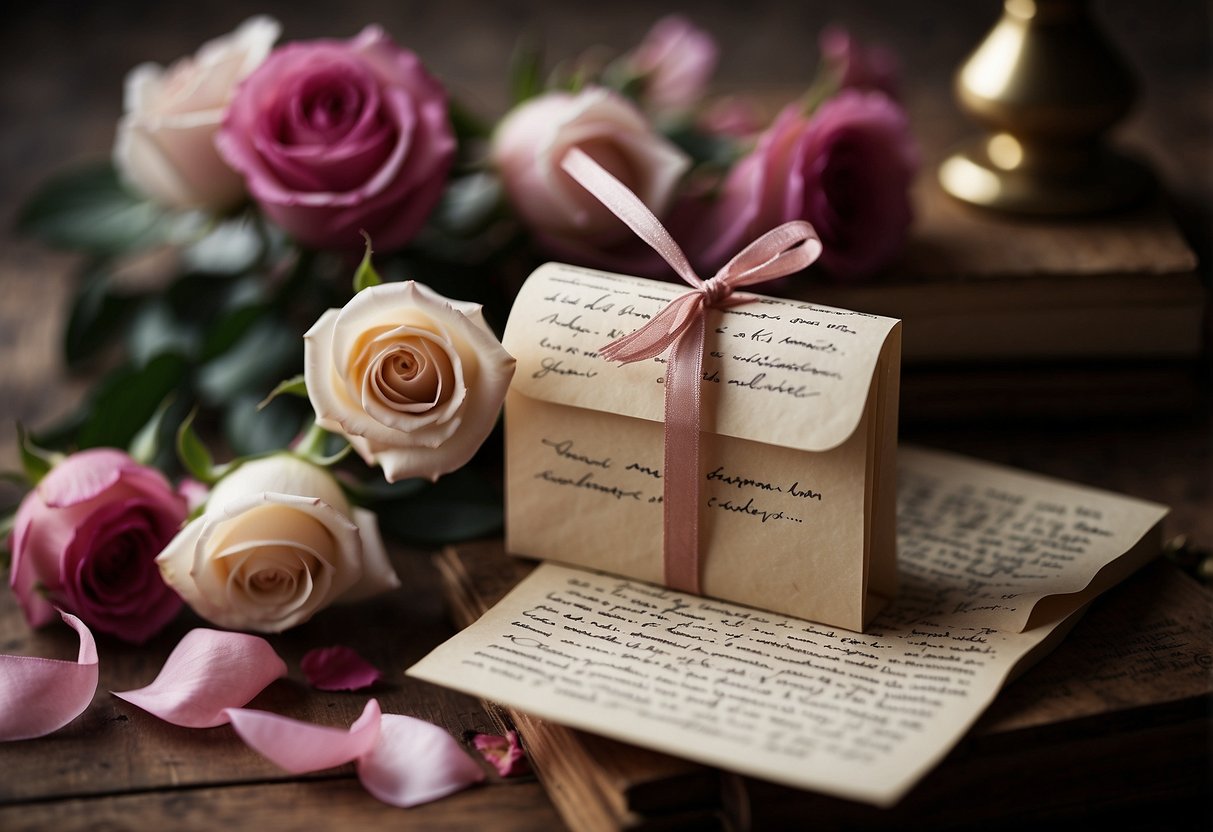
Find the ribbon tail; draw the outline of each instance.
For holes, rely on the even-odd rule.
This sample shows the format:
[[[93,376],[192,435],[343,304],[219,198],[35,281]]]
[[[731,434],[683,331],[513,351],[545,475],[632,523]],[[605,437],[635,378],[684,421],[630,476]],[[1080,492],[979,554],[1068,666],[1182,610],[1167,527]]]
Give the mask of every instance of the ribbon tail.
[[[665,377],[665,412],[663,484],[663,524],[665,559],[665,585],[673,589],[701,595],[699,536],[698,527],[700,503],[700,409],[702,365],[706,328],[703,315],[698,315],[676,343],[667,362]]]

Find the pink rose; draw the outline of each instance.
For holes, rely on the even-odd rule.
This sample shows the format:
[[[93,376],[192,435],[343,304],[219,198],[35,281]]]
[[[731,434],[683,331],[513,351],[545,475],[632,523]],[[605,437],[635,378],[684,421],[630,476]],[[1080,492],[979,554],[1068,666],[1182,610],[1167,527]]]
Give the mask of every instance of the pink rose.
[[[624,63],[641,82],[643,99],[658,111],[682,112],[690,108],[701,99],[717,63],[718,48],[710,34],[696,27],[682,16],[673,15],[662,18],[654,25],[637,48],[624,59]]]
[[[162,581],[155,558],[173,537],[187,515],[186,502],[156,470],[140,465],[120,450],[91,449],[72,455],[54,467],[20,504],[12,539],[13,560],[9,580],[30,626],[42,626],[55,618],[54,606],[76,615],[91,627],[134,643],[145,642],[172,619],[182,604],[180,597]]]
[[[834,276],[863,276],[888,263],[901,249],[912,215],[908,191],[917,167],[917,154],[903,110],[882,93],[845,90],[826,102],[809,118],[795,104],[785,108],[760,138],[755,149],[733,167],[718,199],[691,244],[704,270],[715,269],[752,240],[784,222],[801,219],[812,223],[825,246],[820,260]]]
[[[823,64],[842,89],[849,88],[880,91],[894,99],[898,98],[900,70],[896,54],[879,45],[866,45],[859,42],[844,28],[837,26],[830,26],[822,31],[819,41]]]
[[[511,204],[548,253],[586,265],[627,269],[635,258],[652,259],[652,253],[612,212],[561,169],[561,162],[570,148],[579,147],[631,189],[658,217],[670,207],[676,185],[691,163],[685,154],[669,141],[655,132],[637,108],[617,93],[593,86],[579,93],[551,92],[528,100],[511,111],[498,126],[492,140],[491,155]]]
[[[216,142],[223,157],[245,177],[249,191],[269,217],[307,246],[357,250],[365,244],[359,230],[368,231],[380,251],[400,247],[418,232],[440,197],[456,149],[443,89],[425,70],[416,55],[395,45],[380,28],[371,26],[349,41],[321,40],[290,44],[277,50],[240,85]]]

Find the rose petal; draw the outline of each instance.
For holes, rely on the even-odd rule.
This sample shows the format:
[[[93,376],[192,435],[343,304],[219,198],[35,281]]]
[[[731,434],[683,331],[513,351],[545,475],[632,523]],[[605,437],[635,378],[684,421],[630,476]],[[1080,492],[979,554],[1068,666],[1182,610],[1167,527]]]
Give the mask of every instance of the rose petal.
[[[235,731],[249,747],[288,772],[300,774],[334,767],[356,760],[371,751],[380,733],[380,710],[377,700],[369,699],[361,716],[346,730],[303,722],[263,711],[235,708],[228,709],[227,714]]]
[[[170,655],[155,680],[144,688],[113,694],[172,724],[195,728],[214,727],[228,722],[227,710],[245,705],[275,679],[287,674],[286,664],[265,640],[257,636],[198,628],[188,632]]]
[[[308,651],[302,658],[300,666],[310,685],[320,690],[332,691],[347,690],[354,691],[370,686],[383,677],[382,673],[354,650],[344,646],[333,646],[326,648],[318,648]]]
[[[401,715],[387,714],[382,717],[379,738],[369,753],[358,761],[358,776],[364,787],[379,800],[394,806],[409,807],[432,801],[461,790],[484,779],[484,773],[480,767],[444,729],[419,719]]]
[[[476,734],[473,740],[473,745],[485,760],[491,764],[502,777],[513,777],[530,773],[530,767],[522,748],[516,731],[509,731],[506,736],[487,734]]]
[[[79,633],[80,643],[77,661],[73,662],[36,657],[0,655],[0,741],[29,739],[49,734],[68,724],[83,712],[91,702],[98,684],[98,661],[95,642],[87,626],[75,616],[60,611],[63,620]]]

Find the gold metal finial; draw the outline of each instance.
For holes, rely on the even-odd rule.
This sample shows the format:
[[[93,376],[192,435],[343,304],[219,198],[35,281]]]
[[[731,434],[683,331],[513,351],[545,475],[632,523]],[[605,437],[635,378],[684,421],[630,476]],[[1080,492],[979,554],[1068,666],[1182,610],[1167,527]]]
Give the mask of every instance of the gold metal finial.
[[[1105,146],[1102,135],[1131,109],[1136,87],[1126,65],[1111,48],[1089,13],[1087,0],[1005,0],[1002,17],[957,73],[954,91],[963,110],[987,129],[989,134],[965,145],[941,165],[938,176],[945,191],[965,202],[997,210],[1034,215],[1069,215],[1093,213],[1128,205],[1146,194],[1153,179],[1143,166]]]

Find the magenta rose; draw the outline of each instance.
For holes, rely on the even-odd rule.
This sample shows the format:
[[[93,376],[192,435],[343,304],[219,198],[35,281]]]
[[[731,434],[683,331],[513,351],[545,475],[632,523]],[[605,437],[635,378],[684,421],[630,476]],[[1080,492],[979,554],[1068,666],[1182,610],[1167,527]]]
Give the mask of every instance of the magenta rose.
[[[357,250],[364,245],[360,230],[369,232],[378,250],[398,249],[417,233],[439,199],[454,155],[455,143],[443,88],[426,72],[416,54],[395,45],[379,27],[368,27],[350,41],[320,40],[290,44],[276,50],[238,89],[217,139],[218,148],[227,162],[244,176],[250,193],[270,218],[300,242],[311,247]]]
[[[812,117],[805,116],[796,104],[785,108],[758,140],[756,148],[732,168],[718,200],[690,243],[702,268],[710,272],[763,233],[790,220],[806,220],[816,228],[824,247],[820,262],[836,277],[864,276],[887,264],[902,248],[912,214],[908,191],[917,167],[917,154],[904,113],[898,105],[882,93],[845,90],[819,107]]]
[[[94,449],[74,454],[55,466],[23,500],[18,510],[12,538],[11,585],[30,626],[41,626],[56,618],[55,606],[77,616],[92,628],[137,644],[146,641],[174,617],[183,601],[163,582],[155,558],[176,533],[187,514],[186,502],[156,470],[140,465],[120,450]]]

